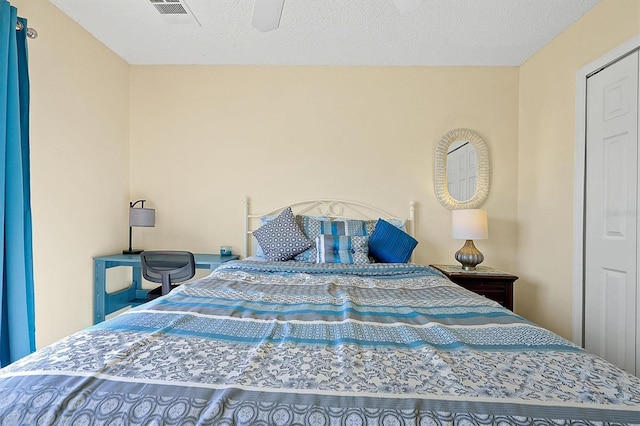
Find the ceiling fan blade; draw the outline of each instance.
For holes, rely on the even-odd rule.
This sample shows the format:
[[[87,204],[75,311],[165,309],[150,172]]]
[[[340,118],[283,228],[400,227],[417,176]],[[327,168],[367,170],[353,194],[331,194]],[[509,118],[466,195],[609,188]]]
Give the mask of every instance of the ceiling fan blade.
[[[253,27],[263,32],[266,32],[274,30],[278,28],[283,8],[284,0],[254,0],[254,4],[251,23],[252,22]]]
[[[402,13],[404,13],[413,10],[417,8],[422,4],[423,0],[393,0],[397,9]]]

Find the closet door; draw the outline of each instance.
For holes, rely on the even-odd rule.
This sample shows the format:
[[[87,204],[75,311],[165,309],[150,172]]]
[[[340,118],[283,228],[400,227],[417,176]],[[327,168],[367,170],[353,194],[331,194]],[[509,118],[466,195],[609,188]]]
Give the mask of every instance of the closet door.
[[[587,78],[587,112],[585,246],[585,303],[584,340],[585,348],[633,374],[637,372],[638,306],[638,95],[639,69],[639,56],[637,51]]]

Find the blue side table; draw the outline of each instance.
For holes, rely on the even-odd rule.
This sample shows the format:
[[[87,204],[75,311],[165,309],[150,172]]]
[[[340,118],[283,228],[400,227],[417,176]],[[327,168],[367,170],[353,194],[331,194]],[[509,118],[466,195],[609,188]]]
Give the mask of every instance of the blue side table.
[[[140,255],[116,254],[112,255],[94,257],[94,324],[104,321],[105,316],[126,307],[139,305],[146,302],[146,296],[149,290],[142,288],[141,264]],[[111,293],[106,292],[106,269],[120,266],[132,266],[132,284],[127,288]],[[222,256],[218,254],[194,254],[197,269],[206,269],[213,270],[221,264],[228,261],[238,259],[237,255]]]

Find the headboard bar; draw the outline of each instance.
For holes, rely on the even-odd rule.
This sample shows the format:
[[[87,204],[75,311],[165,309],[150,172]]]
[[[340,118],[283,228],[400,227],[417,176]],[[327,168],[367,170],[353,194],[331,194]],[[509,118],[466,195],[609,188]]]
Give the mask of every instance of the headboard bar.
[[[415,209],[415,202],[411,201],[409,207],[409,215],[405,218],[396,216],[374,206],[358,202],[338,199],[323,199],[299,201],[285,205],[269,211],[257,214],[251,212],[249,197],[244,199],[244,227],[243,250],[243,257],[249,256],[251,245],[253,228],[251,222],[264,216],[272,215],[276,215],[288,207],[292,208],[294,214],[299,214],[325,216],[335,219],[340,218],[350,218],[357,219],[374,220],[378,218],[404,220],[406,224],[406,229],[409,234],[414,235]]]

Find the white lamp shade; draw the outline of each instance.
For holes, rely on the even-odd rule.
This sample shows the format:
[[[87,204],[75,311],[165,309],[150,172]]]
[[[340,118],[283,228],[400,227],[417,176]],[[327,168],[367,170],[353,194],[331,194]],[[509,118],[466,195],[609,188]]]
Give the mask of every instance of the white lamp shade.
[[[129,226],[134,227],[155,227],[155,209],[141,208],[130,208],[129,213]]]
[[[454,239],[473,240],[488,239],[488,223],[486,211],[481,209],[464,209],[462,210],[452,210],[452,236]]]

